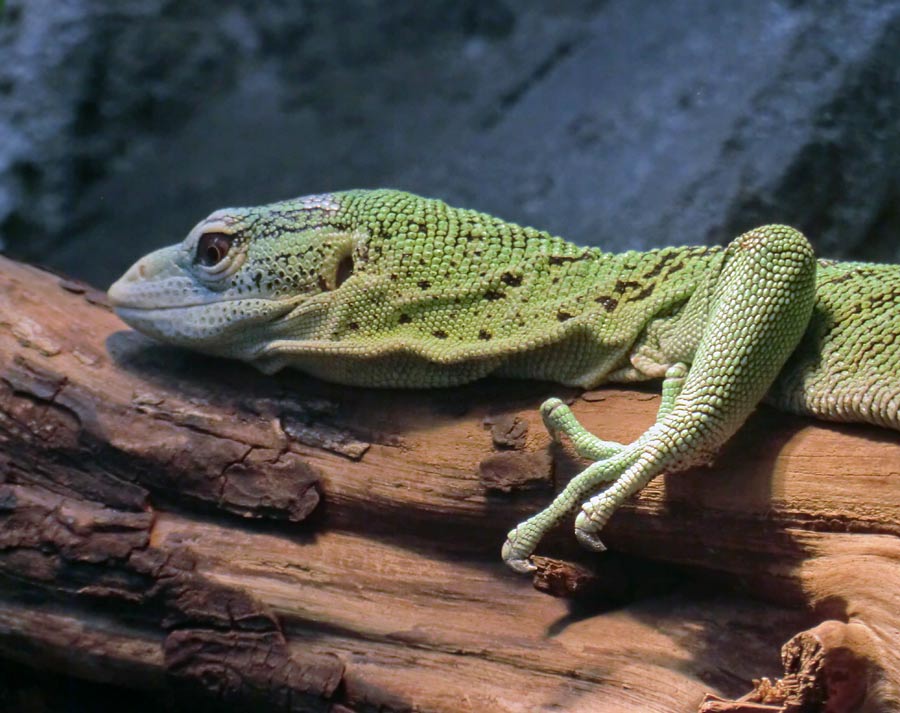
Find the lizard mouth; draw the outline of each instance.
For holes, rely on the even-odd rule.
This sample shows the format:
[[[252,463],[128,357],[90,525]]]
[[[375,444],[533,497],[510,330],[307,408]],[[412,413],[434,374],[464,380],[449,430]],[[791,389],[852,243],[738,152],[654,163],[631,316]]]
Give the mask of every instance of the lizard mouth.
[[[233,356],[236,345],[250,343],[253,330],[259,325],[272,323],[292,310],[297,300],[250,299],[233,299],[156,307],[145,306],[119,302],[112,300],[115,312],[130,327],[150,337],[182,346]]]
[[[232,298],[190,302],[168,305],[143,305],[136,302],[129,302],[125,300],[118,300],[113,297],[110,290],[109,296],[111,304],[116,313],[121,316],[125,313],[144,314],[155,313],[170,313],[181,310],[191,310],[199,308],[208,308],[214,305],[224,305],[240,303],[281,304],[281,300],[262,298]]]

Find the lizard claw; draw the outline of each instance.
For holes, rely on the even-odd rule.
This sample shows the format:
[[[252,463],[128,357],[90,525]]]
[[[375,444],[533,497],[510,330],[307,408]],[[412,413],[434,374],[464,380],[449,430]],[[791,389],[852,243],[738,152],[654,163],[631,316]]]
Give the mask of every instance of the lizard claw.
[[[524,547],[518,539],[518,528],[515,528],[509,532],[506,540],[502,548],[502,558],[505,564],[517,573],[524,574],[529,574],[537,570],[536,565],[532,562],[530,548]]]
[[[531,574],[537,570],[537,566],[532,562],[530,557],[528,558],[514,558],[505,560],[505,564],[511,568],[514,571],[520,574]]]
[[[586,512],[581,511],[576,518],[575,527],[575,534],[577,539],[582,546],[587,549],[596,552],[602,552],[606,550],[606,546],[602,542],[597,533],[597,526]]]

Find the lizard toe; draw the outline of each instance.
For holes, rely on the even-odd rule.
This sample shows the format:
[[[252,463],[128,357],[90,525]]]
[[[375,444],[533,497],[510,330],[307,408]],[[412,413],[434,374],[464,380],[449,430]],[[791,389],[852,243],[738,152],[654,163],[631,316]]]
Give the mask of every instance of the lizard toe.
[[[554,397],[545,401],[540,408],[540,414],[546,429],[555,442],[560,442],[560,417],[567,407],[561,399]]]

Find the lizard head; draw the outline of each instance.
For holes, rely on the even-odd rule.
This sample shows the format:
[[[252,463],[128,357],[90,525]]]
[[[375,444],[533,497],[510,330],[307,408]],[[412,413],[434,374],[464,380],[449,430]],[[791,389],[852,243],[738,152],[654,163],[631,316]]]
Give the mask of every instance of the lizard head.
[[[139,259],[107,292],[117,314],[134,329],[160,340],[217,355],[252,361],[265,343],[279,336],[276,324],[299,307],[310,307],[309,302],[327,302],[333,291],[352,275],[360,242],[338,195],[325,194],[254,208],[225,209],[216,211],[196,225],[181,243],[157,250]]]

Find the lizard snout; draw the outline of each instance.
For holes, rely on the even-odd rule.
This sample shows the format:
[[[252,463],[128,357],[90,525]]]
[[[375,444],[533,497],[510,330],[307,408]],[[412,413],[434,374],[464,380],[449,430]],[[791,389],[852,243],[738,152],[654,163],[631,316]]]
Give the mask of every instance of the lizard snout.
[[[176,261],[179,255],[178,246],[170,246],[146,255],[133,264],[119,279],[110,286],[107,293],[113,307],[129,307],[162,306],[157,304],[149,305],[143,304],[150,295],[155,293],[154,284],[160,286],[166,280],[183,276],[183,272]]]

